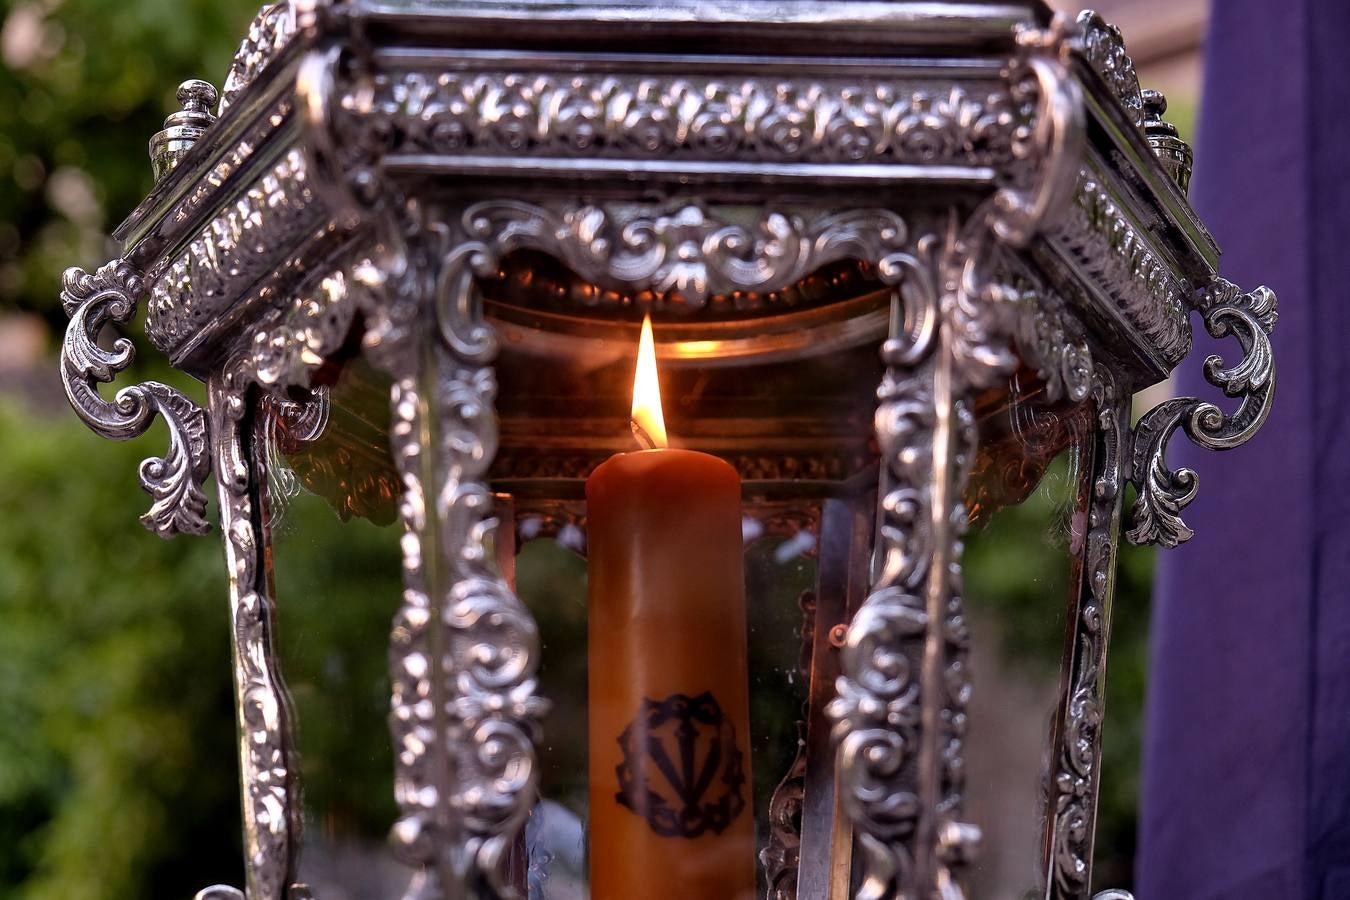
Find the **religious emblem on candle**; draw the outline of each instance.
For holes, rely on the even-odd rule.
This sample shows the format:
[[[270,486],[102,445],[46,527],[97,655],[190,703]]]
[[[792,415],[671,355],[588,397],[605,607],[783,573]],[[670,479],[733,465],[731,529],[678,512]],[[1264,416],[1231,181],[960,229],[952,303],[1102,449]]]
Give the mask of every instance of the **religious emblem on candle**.
[[[589,683],[590,864],[591,900],[747,900],[754,896],[754,817],[750,814],[749,689],[739,474],[728,462],[703,452],[669,448],[661,402],[655,338],[649,318],[642,325],[630,423],[639,449],[608,458],[587,480]]]
[[[709,832],[720,835],[745,807],[745,773],[735,731],[710,691],[693,698],[679,693],[661,701],[644,699],[640,714],[618,738],[624,758],[617,771],[620,788],[617,800],[646,820],[653,831],[663,836],[693,838]]]

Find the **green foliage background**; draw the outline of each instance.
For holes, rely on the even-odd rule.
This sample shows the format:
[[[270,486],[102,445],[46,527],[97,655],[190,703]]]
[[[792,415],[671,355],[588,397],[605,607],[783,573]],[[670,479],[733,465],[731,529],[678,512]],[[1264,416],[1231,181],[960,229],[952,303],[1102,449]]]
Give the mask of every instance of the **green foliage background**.
[[[147,499],[134,487],[136,465],[162,438],[112,445],[83,430],[59,399],[52,353],[65,323],[57,301],[59,274],[66,265],[94,266],[105,260],[105,232],[152,187],[145,143],[172,107],[175,86],[186,77],[206,77],[218,84],[256,6],[251,0],[9,0],[0,3],[0,337],[17,322],[44,324],[45,353],[27,366],[0,360],[0,900],[116,900],[187,897],[210,882],[241,883],[223,558],[215,539],[158,540],[134,524]],[[332,517],[302,510],[298,520],[315,540],[291,542],[283,574],[298,601],[283,612],[283,635],[308,635],[283,647],[303,721],[301,740],[311,772],[310,800],[365,834],[391,818],[387,800],[371,799],[365,785],[388,782],[387,732],[326,721],[326,698],[342,697],[383,717],[382,656],[356,639],[372,627],[382,634],[397,597],[371,571],[396,572],[385,535],[337,530]],[[1097,872],[1102,886],[1128,886],[1131,880],[1151,556],[1129,549],[1122,560],[1111,667]],[[1008,616],[1010,640],[1038,633],[1036,584],[1063,559],[1041,541],[1035,504],[1001,518],[979,546],[993,548],[980,563]],[[200,386],[189,384],[142,352],[136,379],[153,375],[201,397]]]

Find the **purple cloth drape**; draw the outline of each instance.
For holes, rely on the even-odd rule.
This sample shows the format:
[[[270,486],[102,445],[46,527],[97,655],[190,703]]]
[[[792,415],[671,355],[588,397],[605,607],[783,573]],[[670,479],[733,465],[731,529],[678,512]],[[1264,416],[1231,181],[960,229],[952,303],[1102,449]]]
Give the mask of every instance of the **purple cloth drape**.
[[[1341,435],[1350,403],[1346,380],[1350,343],[1350,8],[1348,0],[1214,0],[1192,198],[1223,249],[1222,272],[1246,290],[1266,282],[1280,295],[1280,319],[1274,338],[1278,378],[1274,411],[1262,433],[1246,446],[1227,454],[1194,452],[1182,436],[1174,442],[1174,460],[1193,465],[1203,476],[1200,494],[1186,517],[1198,534],[1190,544],[1162,554],[1154,616],[1137,883],[1138,900],[1343,900],[1350,897],[1350,517],[1350,441]],[[1182,371],[1180,391],[1216,398],[1202,380],[1199,361],[1212,344],[1202,341]],[[1231,341],[1213,347],[1231,362],[1239,348]]]

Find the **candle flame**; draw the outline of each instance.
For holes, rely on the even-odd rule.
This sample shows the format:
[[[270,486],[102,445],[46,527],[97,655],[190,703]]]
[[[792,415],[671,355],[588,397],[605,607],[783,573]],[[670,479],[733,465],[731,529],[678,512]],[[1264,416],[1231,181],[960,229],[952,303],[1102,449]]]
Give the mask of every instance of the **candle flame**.
[[[668,442],[663,413],[651,320],[649,314],[644,317],[639,344],[637,364],[634,378],[631,417],[632,428],[639,441],[648,449],[668,447]]]

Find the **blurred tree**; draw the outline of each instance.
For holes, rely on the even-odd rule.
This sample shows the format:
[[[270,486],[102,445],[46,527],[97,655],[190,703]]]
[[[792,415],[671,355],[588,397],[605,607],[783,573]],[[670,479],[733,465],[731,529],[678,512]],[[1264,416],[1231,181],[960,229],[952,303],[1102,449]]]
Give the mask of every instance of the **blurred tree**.
[[[205,77],[218,85],[258,3],[249,0],[19,0],[0,4],[0,216],[0,306],[40,312],[55,326],[62,320],[55,286],[62,270],[70,264],[93,265],[103,261],[104,229],[133,208],[153,184],[146,143],[174,105],[176,84],[189,77]]]
[[[239,845],[224,569],[218,544],[208,540],[159,541],[133,524],[144,501],[133,476],[145,447],[102,442],[72,420],[43,420],[7,401],[0,404],[0,618],[0,845],[0,897],[27,900],[124,900],[129,897],[187,897],[213,879],[238,883]]]
[[[88,433],[71,417],[52,422],[31,404],[55,396],[36,379],[20,379],[27,396],[0,401],[0,722],[0,898],[87,900],[186,896],[213,880],[239,883],[240,863],[223,564],[215,541],[156,541],[132,524],[144,502],[133,477],[145,444],[110,445]],[[64,326],[58,300],[59,274],[66,265],[101,263],[106,226],[132,208],[152,184],[145,144],[171,106],[176,83],[194,74],[220,79],[255,7],[252,2],[195,0],[24,0],[0,4],[0,311],[35,312],[55,330]]]

